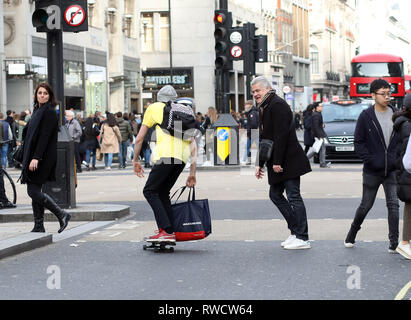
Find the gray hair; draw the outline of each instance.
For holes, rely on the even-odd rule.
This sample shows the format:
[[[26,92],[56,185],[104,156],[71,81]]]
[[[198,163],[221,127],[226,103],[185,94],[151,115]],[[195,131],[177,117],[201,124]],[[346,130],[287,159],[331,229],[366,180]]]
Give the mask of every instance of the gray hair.
[[[256,84],[261,84],[264,88],[268,88],[272,89],[272,87],[270,83],[266,77],[262,76],[258,76],[252,80],[251,85],[252,86]]]
[[[73,117],[74,117],[74,112],[70,110],[66,110],[66,115]]]

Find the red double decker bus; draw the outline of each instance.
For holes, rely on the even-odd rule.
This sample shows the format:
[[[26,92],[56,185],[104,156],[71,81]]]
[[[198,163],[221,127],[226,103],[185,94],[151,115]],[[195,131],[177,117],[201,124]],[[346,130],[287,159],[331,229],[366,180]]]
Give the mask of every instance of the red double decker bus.
[[[391,84],[391,92],[397,106],[398,107],[402,107],[402,101],[405,95],[405,83],[403,61],[402,57],[388,54],[366,54],[353,57],[351,65],[352,69],[350,83],[350,97],[371,98],[370,89],[370,83],[376,79],[382,78]]]
[[[411,75],[405,75],[405,89],[406,93],[411,93]]]

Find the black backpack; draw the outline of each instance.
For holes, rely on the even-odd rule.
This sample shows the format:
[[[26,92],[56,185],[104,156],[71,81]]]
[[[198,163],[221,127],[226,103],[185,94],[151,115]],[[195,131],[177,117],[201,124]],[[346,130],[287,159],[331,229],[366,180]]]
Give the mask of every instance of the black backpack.
[[[159,125],[166,133],[184,140],[189,140],[193,137],[197,135],[199,130],[198,122],[196,120],[195,115],[191,107],[184,104],[173,102],[167,102],[164,108],[163,122]]]

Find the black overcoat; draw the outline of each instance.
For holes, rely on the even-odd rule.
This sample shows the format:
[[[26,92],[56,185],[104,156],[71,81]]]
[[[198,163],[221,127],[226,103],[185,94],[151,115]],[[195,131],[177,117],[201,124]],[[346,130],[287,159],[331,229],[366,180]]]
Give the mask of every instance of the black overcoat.
[[[54,108],[51,104],[47,103],[39,108],[38,110],[34,111],[32,117],[23,130],[24,152],[24,156],[22,166],[22,177],[21,182],[25,183],[29,182],[39,184],[43,184],[49,181],[55,181],[56,179],[55,173],[56,169],[57,157],[58,120],[56,112]],[[32,159],[36,159],[39,160],[38,169],[34,171],[29,171],[29,166]]]
[[[293,116],[289,105],[281,98],[272,92],[265,101],[260,104],[262,115],[262,125],[260,139],[271,139],[274,143],[273,154],[267,163],[268,179],[270,185],[282,182],[286,180],[297,178],[311,171],[311,167],[309,161],[300,144],[297,138]],[[274,165],[281,165],[283,169],[283,173],[275,173],[273,169]],[[260,161],[260,166],[264,165]]]

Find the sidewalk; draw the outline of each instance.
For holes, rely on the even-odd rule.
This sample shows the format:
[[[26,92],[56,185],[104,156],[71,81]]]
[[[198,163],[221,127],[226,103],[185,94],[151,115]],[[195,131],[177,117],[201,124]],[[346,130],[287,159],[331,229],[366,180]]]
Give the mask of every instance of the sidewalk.
[[[77,204],[76,208],[65,210],[71,213],[72,217],[66,229],[60,234],[58,234],[59,224],[55,216],[48,211],[45,214],[45,224],[46,233],[34,233],[30,232],[34,226],[32,210],[31,206],[22,205],[12,209],[4,209],[0,210],[0,259],[38,248],[88,231],[111,223],[116,220],[130,215],[130,207],[123,205],[114,205],[106,204],[102,205],[96,204]]]

